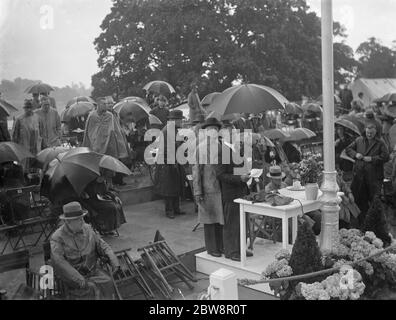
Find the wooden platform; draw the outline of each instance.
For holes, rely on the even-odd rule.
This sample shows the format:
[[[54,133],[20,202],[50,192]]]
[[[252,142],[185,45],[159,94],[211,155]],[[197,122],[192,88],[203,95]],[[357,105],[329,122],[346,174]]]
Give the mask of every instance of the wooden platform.
[[[232,271],[237,274],[238,279],[260,279],[262,273],[270,263],[275,260],[275,254],[282,249],[282,243],[273,243],[271,240],[257,239],[254,244],[254,256],[248,258],[245,267],[242,267],[240,262],[233,261],[224,257],[218,258],[208,255],[206,251],[196,254],[196,271],[208,275],[209,275],[221,268],[224,268]],[[251,286],[254,289],[272,295],[273,293],[267,284]],[[290,253],[293,246],[288,246]]]

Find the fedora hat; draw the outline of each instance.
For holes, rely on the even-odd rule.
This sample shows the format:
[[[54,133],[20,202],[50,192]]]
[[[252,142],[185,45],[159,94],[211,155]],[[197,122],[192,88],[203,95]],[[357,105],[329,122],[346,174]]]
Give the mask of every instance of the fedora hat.
[[[203,114],[199,114],[190,124],[192,125],[196,125],[200,123],[204,123],[205,121],[205,115]]]
[[[216,118],[210,118],[206,119],[206,120],[202,126],[202,129],[204,129],[210,126],[216,126],[219,130],[222,126],[222,123]]]
[[[80,203],[76,202],[72,202],[63,206],[63,213],[60,217],[60,219],[65,220],[70,220],[79,218],[84,217],[87,213],[87,211],[82,209]]]
[[[180,120],[184,119],[183,112],[180,110],[173,110],[169,112],[168,120],[175,120],[180,119]]]
[[[390,117],[395,118],[396,118],[396,105],[392,104],[394,105],[386,105],[384,108],[384,114]]]
[[[269,173],[267,173],[267,177],[275,179],[282,179],[286,176],[285,173],[283,173],[280,166],[273,166],[269,168]]]

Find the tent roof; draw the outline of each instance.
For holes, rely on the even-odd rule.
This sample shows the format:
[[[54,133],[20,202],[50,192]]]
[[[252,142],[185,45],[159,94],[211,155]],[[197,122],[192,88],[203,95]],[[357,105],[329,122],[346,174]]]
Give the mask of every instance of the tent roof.
[[[354,81],[351,87],[355,98],[359,92],[363,92],[365,96],[369,98],[370,102],[371,102],[375,99],[383,97],[386,93],[396,92],[396,79],[392,78],[374,79],[361,78],[355,81]]]

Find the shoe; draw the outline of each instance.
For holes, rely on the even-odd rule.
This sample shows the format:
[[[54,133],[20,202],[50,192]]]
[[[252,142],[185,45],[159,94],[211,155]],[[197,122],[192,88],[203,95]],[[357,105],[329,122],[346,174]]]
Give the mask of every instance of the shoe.
[[[232,256],[231,259],[232,261],[236,261],[240,262],[241,260],[241,258],[239,254],[236,254]]]
[[[249,250],[247,250],[246,253],[246,257],[253,257],[253,252],[252,252]]]
[[[174,219],[175,217],[176,216],[172,213],[166,213],[166,217],[168,217],[170,219]]]
[[[223,255],[219,252],[208,252],[208,254],[214,257],[218,257],[217,258],[222,256]]]
[[[178,211],[180,212],[176,212],[175,215],[186,215],[186,213],[182,211]]]

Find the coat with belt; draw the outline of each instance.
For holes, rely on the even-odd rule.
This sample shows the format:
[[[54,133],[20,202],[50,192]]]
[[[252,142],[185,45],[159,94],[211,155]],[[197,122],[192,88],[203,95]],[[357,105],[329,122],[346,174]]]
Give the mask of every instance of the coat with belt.
[[[214,164],[198,164],[192,165],[193,189],[194,196],[202,196],[203,201],[198,202],[198,208],[199,222],[205,224],[213,224],[218,223],[224,226],[224,220],[222,200],[220,184],[219,180],[217,178],[217,169],[218,165]]]
[[[346,148],[346,152],[348,156],[356,160],[355,164],[353,169],[354,177],[359,176],[363,178],[364,176],[367,180],[365,181],[381,181],[384,176],[384,165],[389,159],[389,152],[384,142],[380,139],[376,137],[371,142],[365,137],[359,137]],[[356,154],[358,153],[362,154],[365,158],[367,156],[372,158],[372,162],[365,162],[365,161],[356,159]]]
[[[170,144],[168,147],[167,141],[168,131],[170,124],[168,123],[162,131],[162,136],[160,139],[160,145],[157,157],[157,161],[160,161],[156,166],[154,177],[155,185],[155,192],[159,195],[163,197],[178,197],[183,195],[184,171],[181,165],[177,163],[176,154],[177,148],[182,143],[175,141],[174,149]],[[174,161],[168,162],[168,152],[174,153]],[[162,160],[163,158],[163,162],[158,160]]]

